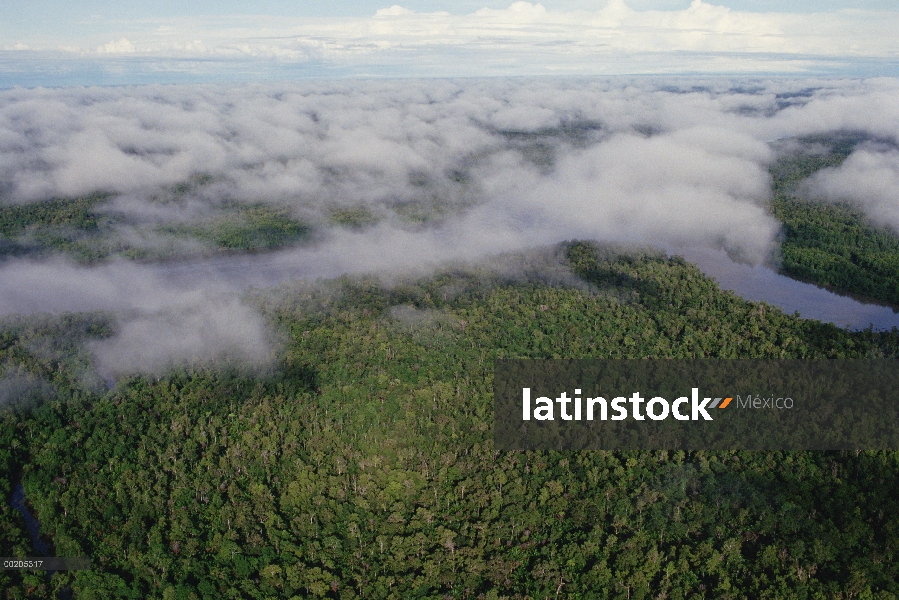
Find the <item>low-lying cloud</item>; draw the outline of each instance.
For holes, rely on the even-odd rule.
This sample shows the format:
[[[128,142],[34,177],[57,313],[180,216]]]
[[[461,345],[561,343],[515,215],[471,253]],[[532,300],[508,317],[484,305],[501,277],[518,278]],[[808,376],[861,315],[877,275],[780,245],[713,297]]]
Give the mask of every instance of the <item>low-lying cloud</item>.
[[[899,150],[892,148],[863,147],[852,153],[839,167],[823,169],[812,176],[805,184],[806,194],[833,202],[846,201],[852,203],[862,210],[874,223],[899,231]]]
[[[88,343],[100,375],[108,380],[135,373],[160,373],[175,366],[207,366],[213,364],[232,364],[240,367],[265,368],[277,362],[278,339],[260,313],[240,298],[243,288],[206,270],[199,279],[192,274],[161,270],[152,266],[116,261],[96,267],[80,266],[66,260],[56,259],[43,262],[17,260],[8,262],[1,267],[4,284],[0,291],[0,314],[23,314],[89,311],[104,311],[114,314],[114,335],[105,339],[93,340]],[[0,389],[18,389],[30,382],[20,376],[8,376]]]
[[[115,335],[109,341],[93,341],[89,345],[95,356],[98,370],[104,376],[111,378],[136,372],[161,373],[170,368],[185,365],[231,364],[242,367],[265,367],[275,363],[273,339],[263,318],[254,310],[236,298],[201,297],[186,299],[168,305],[161,311],[130,314],[124,318]]]
[[[239,206],[268,206],[309,226],[315,235],[300,245],[269,254],[150,263],[115,260],[91,268],[60,260],[8,260],[0,265],[0,313],[114,310],[124,315],[116,336],[93,347],[98,361],[108,372],[121,373],[135,367],[157,370],[172,362],[226,355],[258,364],[271,355],[272,342],[260,317],[240,299],[241,291],[297,278],[332,277],[346,272],[423,273],[452,261],[477,261],[497,254],[580,238],[677,248],[722,248],[748,262],[764,262],[776,245],[779,226],[767,209],[774,141],[846,130],[879,139],[899,141],[899,86],[896,81],[640,80],[498,80],[337,82],[270,85],[11,90],[0,94],[0,204],[21,205],[100,192],[111,195],[98,209],[116,217],[112,245],[173,245],[163,227],[212,219]],[[838,170],[821,174],[809,184],[826,198],[855,193],[872,217],[895,226],[896,152],[862,147]],[[201,242],[180,240],[182,257]]]

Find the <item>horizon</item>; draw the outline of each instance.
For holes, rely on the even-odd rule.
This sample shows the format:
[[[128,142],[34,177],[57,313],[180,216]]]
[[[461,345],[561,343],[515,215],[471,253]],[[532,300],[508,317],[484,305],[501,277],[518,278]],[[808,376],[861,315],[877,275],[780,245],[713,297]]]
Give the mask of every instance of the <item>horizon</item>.
[[[122,7],[107,1],[41,5],[11,2],[0,28],[0,89],[31,87],[103,86],[190,83],[244,83],[323,79],[519,77],[524,76],[774,76],[864,78],[899,75],[899,46],[892,32],[899,28],[899,11],[882,1],[793,3],[788,10],[773,11],[774,3],[727,0],[713,2],[675,0],[504,2],[491,1],[454,3],[416,0],[390,5],[386,2],[356,2],[335,7],[315,4],[295,6],[276,0],[254,3],[252,14],[240,13],[237,3],[181,5],[170,3]]]

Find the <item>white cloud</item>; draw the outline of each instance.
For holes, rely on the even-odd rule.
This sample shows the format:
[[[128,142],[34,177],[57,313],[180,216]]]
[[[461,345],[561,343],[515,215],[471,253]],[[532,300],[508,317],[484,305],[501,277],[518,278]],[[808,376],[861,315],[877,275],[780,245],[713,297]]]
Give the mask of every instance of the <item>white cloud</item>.
[[[64,260],[54,259],[41,262],[25,260],[8,262],[1,266],[5,284],[0,293],[0,314],[103,310],[118,312],[116,330],[114,337],[89,344],[100,373],[108,378],[136,372],[155,373],[177,364],[207,364],[224,361],[246,366],[262,367],[272,363],[277,341],[260,315],[236,296],[241,287],[209,275],[197,286],[190,279],[159,271],[153,267],[117,261],[93,268],[79,266]]]
[[[847,201],[856,205],[875,223],[889,227],[899,233],[899,152],[894,148],[880,148],[867,146],[853,152],[839,167],[825,169],[812,176],[805,184],[806,193],[833,202]]]
[[[129,54],[135,52],[135,48],[131,41],[124,37],[122,37],[117,40],[111,41],[98,47],[95,51],[100,54]]]
[[[530,24],[537,22],[544,22],[547,17],[547,10],[540,4],[532,4],[528,2],[519,1],[513,3],[508,9],[500,10],[484,8],[473,13],[473,16],[492,21],[493,26],[502,25]]]
[[[392,7],[377,10],[375,16],[378,17],[389,17],[404,16],[413,15],[415,12],[397,5],[390,6]]]
[[[242,359],[262,362],[270,345],[257,314],[237,299],[246,287],[372,270],[390,273],[422,272],[453,260],[482,260],[494,254],[579,238],[694,248],[724,248],[751,261],[763,261],[777,240],[778,225],[765,207],[770,185],[767,167],[775,157],[770,142],[783,138],[849,130],[899,143],[899,82],[889,79],[864,81],[683,79],[530,79],[341,81],[280,84],[12,90],[0,92],[0,203],[26,203],[105,190],[114,195],[107,210],[124,220],[116,239],[148,246],[166,243],[154,226],[220,216],[223,206],[262,203],[291,213],[316,229],[314,241],[272,254],[156,264],[110,263],[88,269],[63,261],[8,260],[0,266],[0,313],[110,309],[125,313],[118,337],[94,348],[105,369],[118,373],[141,356],[154,369],[170,360],[210,359],[200,347],[239,357],[239,338],[253,351]],[[869,146],[858,150],[840,169],[823,173],[811,183],[835,198],[854,197],[873,218],[898,225],[899,156],[894,149]],[[334,211],[348,208],[368,213],[376,223],[355,229],[333,225]],[[199,175],[206,181],[176,195],[170,187]],[[231,333],[216,314],[218,310],[239,325]]]
[[[98,371],[107,378],[138,372],[159,373],[178,365],[207,365],[217,362],[226,362],[242,366],[264,367],[274,363],[273,339],[264,320],[257,312],[233,297],[197,297],[169,303],[164,310],[150,313],[127,314],[121,321],[114,336],[110,339],[91,343]]]
[[[415,12],[398,4],[380,10],[370,17],[305,19],[288,17],[242,16],[174,19],[127,23],[128,36],[98,44],[83,38],[44,40],[24,40],[20,42],[40,51],[54,51],[62,47],[78,50],[78,55],[139,55],[143,59],[243,59],[274,60],[283,63],[325,62],[333,68],[393,68],[405,74],[441,75],[532,74],[555,72],[591,74],[605,73],[736,72],[797,72],[846,67],[846,60],[896,60],[899,50],[894,32],[899,29],[899,11],[837,11],[801,14],[739,11],[699,0],[680,10],[633,10],[622,0],[612,0],[596,10],[559,10],[520,0],[503,9],[485,8],[464,15],[445,12]]]

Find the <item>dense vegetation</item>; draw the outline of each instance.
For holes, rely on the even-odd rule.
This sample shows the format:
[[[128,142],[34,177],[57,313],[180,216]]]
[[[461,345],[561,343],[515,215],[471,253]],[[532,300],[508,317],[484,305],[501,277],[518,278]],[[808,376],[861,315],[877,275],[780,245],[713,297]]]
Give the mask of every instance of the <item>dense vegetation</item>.
[[[488,272],[458,271],[389,286],[367,279],[347,279],[257,295],[258,304],[289,336],[278,370],[255,376],[217,369],[189,369],[160,378],[133,377],[104,392],[92,379],[78,340],[109,335],[114,326],[103,314],[7,321],[0,334],[0,365],[30,385],[52,390],[43,403],[11,406],[0,414],[0,491],[7,495],[17,477],[58,555],[90,555],[94,569],[43,577],[0,571],[0,586],[7,598],[46,597],[69,585],[77,598],[267,598],[271,597],[574,598],[895,598],[899,593],[899,497],[899,454],[892,452],[831,453],[683,452],[497,452],[492,448],[492,361],[502,357],[895,357],[899,351],[899,333],[849,332],[794,317],[721,291],[692,265],[646,252],[620,254],[581,242],[560,247],[558,259],[575,273],[544,268],[514,279]],[[5,505],[0,514],[0,555],[28,555],[28,540],[21,517]]]
[[[826,152],[819,154],[800,153],[786,157],[774,165],[771,170],[774,182],[773,213],[783,225],[783,239],[781,247],[781,270],[786,274],[842,292],[877,300],[899,307],[899,238],[894,231],[872,225],[862,212],[848,204],[814,202],[801,196],[798,183],[822,168],[839,166],[853,146],[850,139],[837,139]]]
[[[896,598],[899,594],[898,454],[894,452],[496,452],[492,440],[492,369],[495,358],[672,357],[898,357],[899,332],[848,331],[794,317],[721,291],[692,265],[649,252],[623,252],[578,242],[561,245],[556,256],[530,256],[512,278],[509,269],[453,271],[391,285],[359,277],[255,293],[254,302],[287,337],[281,364],[266,374],[195,366],[160,377],[131,377],[106,390],[83,343],[115,334],[111,315],[85,314],[7,319],[0,323],[0,415],[0,491],[7,500],[18,481],[59,556],[89,555],[93,570],[53,574],[0,572],[0,598],[49,598],[68,588],[76,598],[267,598],[271,597],[574,598]],[[0,256],[64,253],[87,263],[119,254],[131,258],[168,258],[198,251],[263,249],[298,243],[313,230],[283,211],[263,205],[222,206],[221,214],[178,224],[133,226],[109,210],[110,196],[101,195],[0,208]],[[782,271],[839,290],[899,305],[899,238],[874,227],[849,205],[812,203],[800,196],[798,182],[821,168],[839,165],[859,140],[849,136],[816,140],[826,151],[788,155],[773,166],[773,213],[783,224]],[[4,501],[0,506],[0,556],[31,556],[31,541],[22,516]],[[427,198],[390,207],[397,218],[413,224],[433,223],[459,208]],[[387,214],[360,207],[334,207],[327,224],[358,229],[371,225]],[[210,182],[201,178],[170,190],[172,203]],[[529,159],[548,168],[553,158],[541,145],[527,146]],[[153,240],[143,245],[118,234],[124,225]]]
[[[197,239],[209,246],[222,250],[253,250],[273,248],[295,243],[308,233],[308,227],[292,218],[285,211],[281,211],[262,205],[250,205],[233,214],[229,214],[204,223],[161,227],[158,230],[178,237],[185,236]]]
[[[219,206],[219,213],[208,218],[173,224],[131,224],[110,208],[110,197],[102,193],[80,198],[56,199],[40,203],[0,206],[0,256],[38,256],[62,253],[82,262],[95,262],[117,255],[133,259],[168,259],[201,253],[211,250],[262,250],[294,244],[308,237],[310,227],[292,217],[284,210],[261,204]]]
[[[62,252],[84,261],[96,259],[106,254],[96,247],[96,239],[103,230],[111,226],[112,218],[97,214],[96,209],[108,199],[105,194],[95,194],[84,198],[56,199],[38,203],[0,206],[0,255],[20,255],[48,251]]]

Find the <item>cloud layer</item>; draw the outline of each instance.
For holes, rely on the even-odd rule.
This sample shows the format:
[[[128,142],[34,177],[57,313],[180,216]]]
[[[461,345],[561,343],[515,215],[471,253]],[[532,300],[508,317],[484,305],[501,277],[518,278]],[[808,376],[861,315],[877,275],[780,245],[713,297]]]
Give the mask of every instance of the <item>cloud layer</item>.
[[[869,137],[899,143],[899,84],[894,80],[848,81],[782,80],[613,80],[495,79],[343,82],[238,86],[167,86],[9,91],[0,93],[0,203],[20,205],[102,191],[112,195],[103,209],[117,217],[119,240],[140,235],[147,245],[160,227],[211,219],[238,206],[269,206],[309,225],[315,233],[309,242],[272,254],[151,264],[116,261],[88,269],[59,259],[44,261],[9,260],[0,265],[0,313],[79,310],[115,310],[123,314],[118,336],[94,347],[100,364],[109,372],[124,372],[135,365],[154,370],[170,362],[226,355],[261,364],[270,356],[271,340],[260,317],[239,298],[245,288],[365,270],[392,273],[424,272],[451,261],[479,260],[492,255],[578,238],[651,244],[665,248],[721,248],[750,262],[764,261],[775,244],[779,227],[766,208],[770,186],[768,171],[776,140],[850,130]],[[865,146],[836,172],[822,174],[812,182],[821,195],[856,193],[872,216],[895,226],[896,151]]]
[[[484,8],[460,15],[444,11],[416,12],[400,5],[382,8],[369,17],[305,18],[284,16],[240,15],[122,20],[93,19],[73,30],[79,35],[10,37],[0,48],[0,71],[9,71],[10,80],[29,85],[27,69],[16,78],[13,73],[24,68],[47,70],[41,59],[54,58],[53,70],[59,76],[71,59],[71,70],[88,70],[127,82],[127,72],[175,76],[180,72],[245,80],[262,70],[266,76],[303,73],[319,76],[328,74],[446,76],[525,75],[563,73],[587,75],[649,73],[844,72],[868,68],[871,60],[895,70],[899,50],[894,33],[899,27],[899,11],[835,10],[807,13],[741,11],[698,0],[679,10],[637,10],[620,0],[609,0],[604,6],[586,10],[546,8],[542,4],[517,1],[502,9]],[[271,64],[296,67],[282,71]]]

